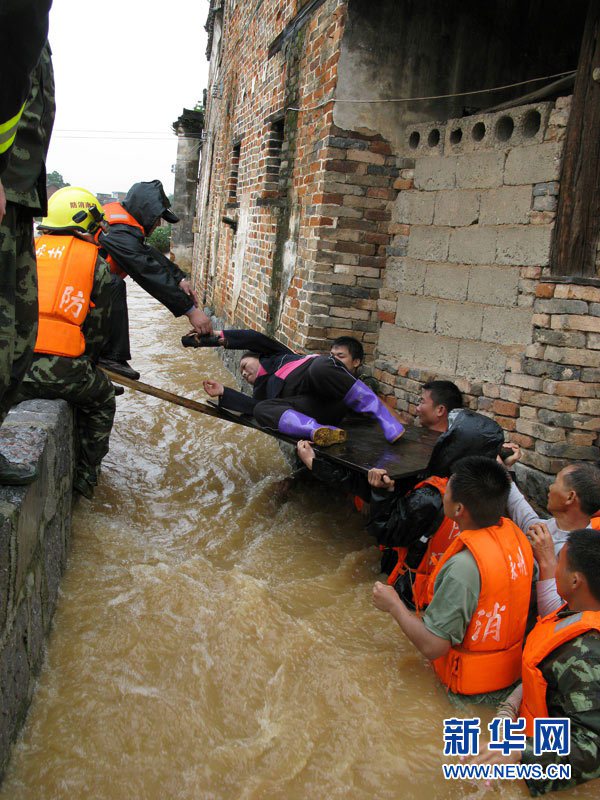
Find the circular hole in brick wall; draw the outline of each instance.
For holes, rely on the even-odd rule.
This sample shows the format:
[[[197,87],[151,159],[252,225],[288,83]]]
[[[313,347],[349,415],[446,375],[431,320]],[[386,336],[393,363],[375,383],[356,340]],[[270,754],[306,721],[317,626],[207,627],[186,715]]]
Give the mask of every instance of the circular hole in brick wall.
[[[462,129],[458,128],[451,131],[450,136],[450,140],[451,144],[457,144],[461,142],[463,134]]]
[[[484,122],[479,122],[474,125],[471,133],[472,137],[475,141],[480,141],[484,138],[486,130]]]
[[[522,129],[524,137],[532,137],[537,134],[541,126],[541,116],[538,110],[530,110],[525,115],[522,122]]]
[[[439,129],[432,129],[428,136],[428,145],[431,147],[435,147],[439,144],[440,138],[440,133]]]
[[[509,116],[503,116],[496,122],[495,131],[496,138],[502,141],[507,141],[511,138],[514,128],[514,120]]]
[[[412,149],[416,149],[419,145],[420,141],[420,133],[417,131],[413,131],[409,137],[409,145]]]

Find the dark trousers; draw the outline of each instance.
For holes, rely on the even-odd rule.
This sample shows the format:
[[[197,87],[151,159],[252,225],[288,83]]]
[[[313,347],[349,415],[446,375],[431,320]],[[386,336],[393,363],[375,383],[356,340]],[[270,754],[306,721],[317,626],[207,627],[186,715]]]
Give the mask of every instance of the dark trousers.
[[[337,425],[346,413],[347,409],[342,400],[354,384],[356,380],[342,364],[331,356],[319,356],[309,361],[306,367],[299,368],[298,375],[293,371],[286,381],[281,396],[275,399],[261,401],[254,407],[254,417],[261,426],[277,429],[280,418],[286,410],[291,408],[315,419],[322,424]]]
[[[37,353],[19,389],[18,402],[36,398],[53,399],[60,398],[69,402],[74,409],[77,434],[77,462],[75,468],[75,479],[84,481],[91,486],[96,485],[98,468],[109,447],[109,440],[115,413],[115,401],[114,388],[107,376],[86,357],[70,358]]]
[[[101,357],[118,361],[127,361],[131,360],[126,284],[124,279],[115,274],[111,274],[111,298],[112,310],[111,315],[110,334],[102,351]]]

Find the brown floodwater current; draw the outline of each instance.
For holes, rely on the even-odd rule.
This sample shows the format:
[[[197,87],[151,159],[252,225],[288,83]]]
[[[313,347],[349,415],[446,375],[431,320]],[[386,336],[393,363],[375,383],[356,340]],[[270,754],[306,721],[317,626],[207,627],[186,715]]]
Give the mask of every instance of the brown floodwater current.
[[[390,618],[371,606],[371,586],[378,577],[378,553],[348,502],[321,487],[303,486],[281,499],[275,487],[290,472],[274,439],[128,390],[118,401],[111,446],[93,502],[81,501],[74,514],[72,547],[37,692],[0,793],[0,800],[151,800],[308,799],[438,798],[495,797],[499,790],[444,780],[441,772],[443,719],[456,715],[430,669]],[[129,282],[133,361],[147,383],[202,400],[201,378],[211,376],[234,383],[213,351],[184,350],[178,341],[186,326]],[[528,797],[524,784],[503,782],[502,797]],[[597,782],[560,797],[596,798]],[[472,710],[458,715],[491,718],[490,710]]]

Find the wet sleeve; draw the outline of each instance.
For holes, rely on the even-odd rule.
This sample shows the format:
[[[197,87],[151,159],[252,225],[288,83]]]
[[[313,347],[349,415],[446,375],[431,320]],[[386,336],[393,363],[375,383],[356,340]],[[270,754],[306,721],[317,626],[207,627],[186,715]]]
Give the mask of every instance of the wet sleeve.
[[[556,587],[556,582],[554,578],[538,580],[536,584],[537,605],[539,616],[545,616],[556,610],[562,606],[564,602],[558,593]]]
[[[477,608],[481,586],[481,581],[476,562],[470,552],[464,550],[451,557],[440,571],[435,582],[433,599],[422,616],[426,629],[435,635],[445,639],[455,646],[463,642],[468,626]]]
[[[3,0],[0,6],[0,177],[5,170],[18,125],[30,89],[30,74],[36,65],[48,35],[48,18],[51,0]]]
[[[219,399],[219,407],[238,412],[252,415],[257,402],[250,396],[226,386],[223,394]]]
[[[177,317],[189,312],[193,307],[191,299],[179,286],[179,282],[185,275],[164,256],[154,248],[146,244],[138,231],[123,225],[114,225],[105,233],[100,236],[100,244],[114,259],[121,268],[126,271],[131,278],[153,297],[160,302]]]
[[[250,329],[243,329],[237,330],[231,329],[222,331],[225,342],[225,347],[234,350],[248,350],[263,355],[290,354],[294,353],[288,347],[264,334]]]
[[[548,522],[539,517],[520,491],[514,482],[511,485],[509,497],[507,503],[508,517],[525,533],[531,525],[541,522]]]
[[[528,779],[526,783],[532,796],[536,796],[585,782],[600,777],[600,673],[600,634],[594,631],[578,637],[562,646],[543,661],[540,668],[548,683],[547,700],[550,717],[571,717],[571,732],[570,755],[558,757],[556,753],[545,753],[536,757],[533,752],[533,741],[528,738],[526,748],[522,755],[522,764],[539,764],[545,769],[548,764],[571,764],[571,776],[570,780]]]
[[[407,547],[422,537],[429,538],[441,523],[443,515],[443,500],[439,491],[432,486],[423,486],[403,496],[393,493],[373,490],[371,500],[371,508],[367,531],[376,538],[378,544],[388,547]]]
[[[367,502],[369,502],[370,496],[370,488],[365,475],[328,460],[317,453],[312,466],[312,474],[314,478],[330,485],[341,492],[346,492],[360,497]]]

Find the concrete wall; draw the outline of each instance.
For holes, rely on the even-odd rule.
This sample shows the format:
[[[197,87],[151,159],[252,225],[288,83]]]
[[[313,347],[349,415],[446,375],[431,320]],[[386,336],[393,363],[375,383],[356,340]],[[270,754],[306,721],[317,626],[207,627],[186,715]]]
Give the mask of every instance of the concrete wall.
[[[72,414],[66,402],[37,400],[23,403],[11,412],[0,429],[0,449],[6,457],[19,461],[38,464],[39,478],[29,487],[0,487],[0,688],[2,703],[0,719],[0,780],[6,768],[12,746],[25,719],[35,686],[35,680],[43,661],[45,636],[49,634],[53,612],[57,602],[60,576],[65,566],[71,531],[71,508],[73,457]]]
[[[411,126],[405,132],[401,154],[406,160],[412,151],[414,168],[405,170],[397,185],[402,187],[391,209],[393,223],[401,227],[388,256],[379,305],[381,325],[375,374],[387,387],[390,403],[409,416],[413,415],[422,383],[433,376],[454,378],[465,393],[471,407],[496,418],[509,438],[524,447],[523,465],[553,474],[572,459],[599,459],[600,405],[598,398],[600,331],[600,287],[563,283],[549,273],[550,246],[556,212],[563,143],[571,98],[559,98],[556,102],[518,107],[508,111]]]
[[[357,103],[353,101],[427,97],[467,92],[474,92],[576,69],[588,0],[576,0],[567,4],[559,0],[463,0],[451,4],[443,0],[430,0],[426,3],[415,0],[381,0],[375,5],[369,0],[348,0],[348,17],[341,46],[334,121],[340,128],[381,135],[398,150],[407,126],[427,120],[441,120],[462,116],[466,107],[471,112],[486,109],[545,85],[544,81],[505,91],[400,103]]]

